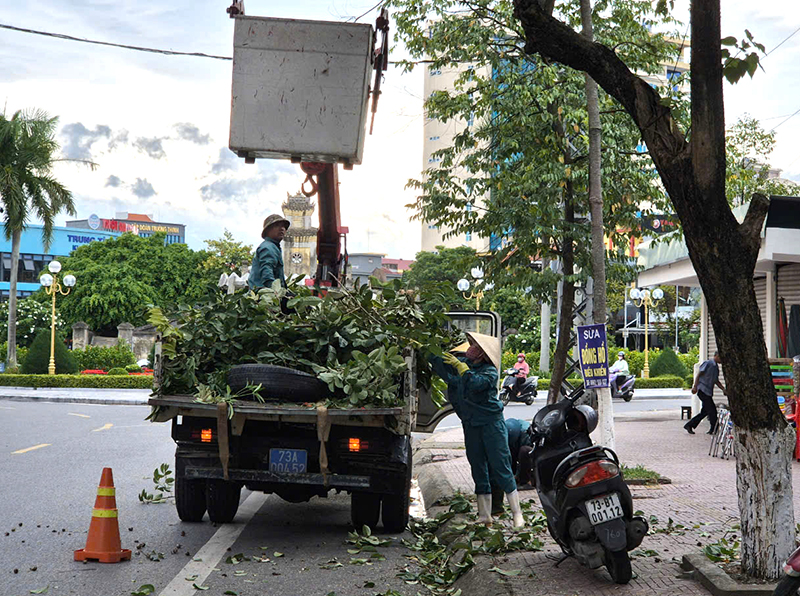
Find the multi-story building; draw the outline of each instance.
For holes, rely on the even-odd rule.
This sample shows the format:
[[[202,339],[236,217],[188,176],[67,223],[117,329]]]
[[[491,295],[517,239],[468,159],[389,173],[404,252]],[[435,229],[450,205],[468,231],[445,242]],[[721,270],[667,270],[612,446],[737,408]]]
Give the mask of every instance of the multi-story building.
[[[113,219],[103,219],[94,214],[86,219],[65,222],[67,227],[97,231],[120,232],[118,233],[130,232],[143,237],[149,237],[157,233],[162,232],[166,234],[165,244],[185,243],[185,224],[156,222],[151,215],[123,212],[117,212]]]
[[[75,249],[82,245],[119,236],[120,232],[94,231],[87,232],[66,227],[54,227],[49,249],[45,250],[43,242],[41,225],[28,225],[21,235],[19,260],[16,265],[18,273],[17,296],[21,298],[29,295],[41,288],[38,280],[41,273],[52,260],[67,256]],[[6,240],[4,232],[0,237],[0,300],[7,300],[9,296],[10,277],[13,265],[11,240]]]
[[[392,259],[386,258],[382,253],[350,253],[348,256],[348,280],[351,285],[357,278],[361,284],[367,283],[369,277],[373,276],[384,282],[394,279],[398,279],[402,277],[402,273],[409,268],[413,262],[412,260],[396,259]]]

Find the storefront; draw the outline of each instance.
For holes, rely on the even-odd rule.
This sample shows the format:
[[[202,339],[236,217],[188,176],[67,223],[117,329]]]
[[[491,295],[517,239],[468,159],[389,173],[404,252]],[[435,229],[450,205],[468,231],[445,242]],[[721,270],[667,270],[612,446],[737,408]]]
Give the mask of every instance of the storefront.
[[[42,225],[29,225],[22,234],[20,245],[20,257],[17,264],[18,274],[18,297],[26,297],[40,288],[38,281],[41,271],[46,268],[48,263],[54,259],[67,256],[78,247],[92,242],[101,241],[120,236],[119,232],[92,230],[88,231],[64,227],[54,227],[49,251],[45,252],[42,237]],[[7,300],[9,296],[9,289],[12,266],[11,241],[5,239],[4,229],[0,242],[0,300]]]
[[[67,221],[67,227],[93,231],[128,233],[133,233],[141,237],[150,237],[157,233],[165,233],[165,244],[185,243],[185,224],[159,222],[152,219],[150,215],[125,212],[117,212],[114,219],[104,219],[92,213],[88,219]]]

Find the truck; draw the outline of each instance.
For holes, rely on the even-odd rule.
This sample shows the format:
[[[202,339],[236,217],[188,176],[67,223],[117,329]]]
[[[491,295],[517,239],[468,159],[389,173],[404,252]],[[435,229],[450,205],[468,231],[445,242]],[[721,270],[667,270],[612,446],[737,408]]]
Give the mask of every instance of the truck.
[[[175,498],[178,515],[183,522],[200,522],[207,511],[211,523],[228,523],[234,520],[239,505],[241,488],[275,494],[289,502],[305,502],[314,497],[327,497],[330,491],[347,492],[351,497],[351,519],[355,528],[376,528],[380,519],[386,533],[402,532],[408,523],[412,473],[412,432],[432,433],[439,422],[453,411],[450,405],[439,407],[432,400],[430,391],[419,383],[416,377],[415,351],[405,350],[406,367],[400,387],[403,405],[392,408],[327,409],[323,406],[240,400],[233,403],[231,415],[228,404],[199,403],[192,395],[159,395],[149,399],[153,422],[172,422],[172,438],[176,443],[175,466]],[[501,318],[494,312],[448,312],[450,326],[500,337]],[[277,392],[309,377],[304,373],[283,368],[264,366],[261,379]],[[157,387],[161,371],[160,348],[157,344],[155,378]]]

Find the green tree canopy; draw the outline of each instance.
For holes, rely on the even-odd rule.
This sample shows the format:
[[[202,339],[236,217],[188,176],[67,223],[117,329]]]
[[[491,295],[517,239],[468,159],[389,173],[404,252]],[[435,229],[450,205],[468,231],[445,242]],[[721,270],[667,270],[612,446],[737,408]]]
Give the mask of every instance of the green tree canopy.
[[[95,242],[78,247],[70,256],[63,260],[63,272],[74,274],[78,281],[70,294],[58,300],[59,310],[67,322],[83,321],[96,331],[113,334],[120,323],[128,322],[134,325],[143,325],[146,321],[146,310],[151,305],[166,307],[182,303],[191,304],[212,285],[212,281],[204,272],[200,265],[209,257],[205,251],[194,251],[184,244],[165,244],[165,235],[160,233],[148,238],[127,234],[101,242]]]
[[[223,273],[228,274],[235,272],[241,275],[244,268],[251,265],[253,254],[253,245],[244,245],[241,241],[236,241],[230,231],[226,229],[221,238],[205,240],[208,256],[201,264],[201,268],[207,272],[209,278],[215,281]]]
[[[467,303],[461,293],[456,291],[456,283],[463,278],[471,279],[470,269],[481,264],[475,250],[469,247],[446,248],[442,246],[436,246],[436,252],[419,252],[409,269],[404,272],[402,279],[404,285],[409,288],[415,288],[429,292],[434,291],[441,295],[443,302],[441,306],[448,308],[456,307],[461,308],[465,307]]]

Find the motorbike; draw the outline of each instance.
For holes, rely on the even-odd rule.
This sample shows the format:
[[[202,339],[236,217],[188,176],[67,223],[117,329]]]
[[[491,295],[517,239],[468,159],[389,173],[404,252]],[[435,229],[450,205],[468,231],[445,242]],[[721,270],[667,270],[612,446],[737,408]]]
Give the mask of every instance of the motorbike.
[[[612,393],[612,398],[621,398],[628,403],[633,398],[633,394],[635,382],[635,377],[632,375],[625,375],[611,372],[609,376],[609,382]]]
[[[512,367],[504,371],[505,378],[502,385],[499,397],[505,406],[511,401],[523,402],[527,405],[532,405],[537,395],[538,380],[539,378],[535,376],[526,378],[518,392],[514,390],[517,378],[518,371]]]
[[[800,588],[800,547],[790,555],[783,567],[784,572],[784,576],[777,585],[772,596],[795,596]]]
[[[566,558],[573,556],[584,566],[595,569],[605,565],[613,581],[618,584],[627,584],[633,576],[628,552],[640,545],[649,528],[646,519],[634,515],[631,494],[623,479],[618,457],[613,450],[592,443],[589,435],[597,425],[597,412],[588,405],[574,405],[584,392],[582,388],[560,401],[546,406],[538,411],[529,430],[534,448],[531,454],[532,470],[535,486],[545,513],[549,532],[560,546]]]

